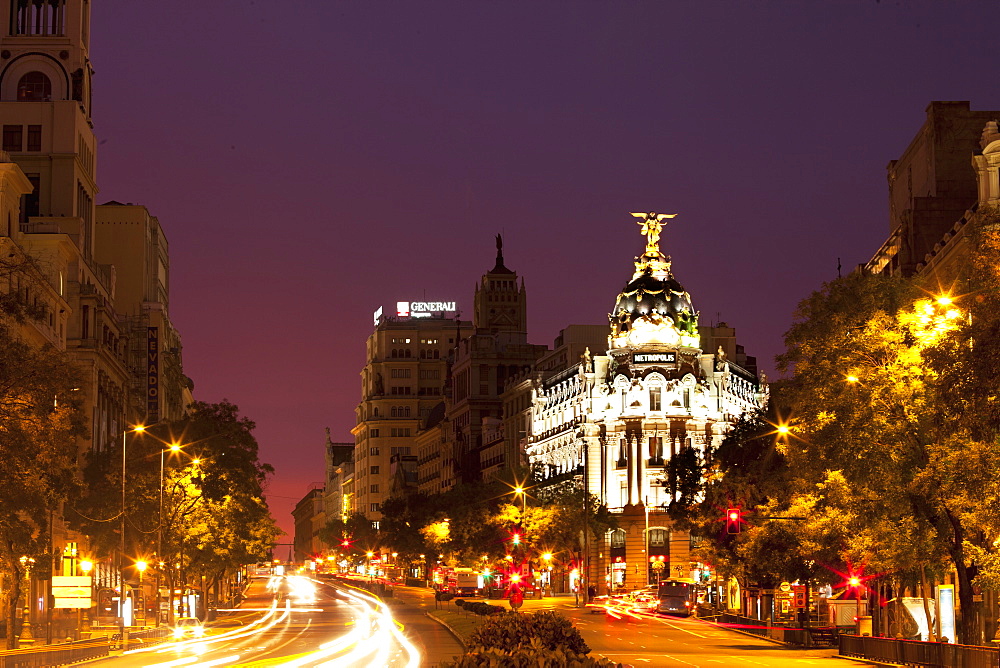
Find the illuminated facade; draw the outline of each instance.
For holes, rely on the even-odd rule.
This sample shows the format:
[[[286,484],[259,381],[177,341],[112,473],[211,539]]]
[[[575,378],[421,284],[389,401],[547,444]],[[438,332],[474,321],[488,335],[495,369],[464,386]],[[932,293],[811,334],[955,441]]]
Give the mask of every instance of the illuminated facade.
[[[418,455],[415,437],[434,407],[442,401],[447,373],[447,360],[457,341],[471,332],[472,323],[445,317],[446,313],[436,312],[426,317],[410,314],[385,316],[377,311],[375,331],[368,338],[366,349],[366,365],[361,372],[362,398],[356,409],[356,425],[352,432],[355,438],[352,507],[373,521],[381,520],[379,508],[388,496],[392,481],[390,464],[392,455]]]
[[[90,433],[79,441],[79,452],[120,450],[126,426],[154,419],[179,418],[190,399],[190,382],[181,374],[179,337],[166,316],[168,259],[166,241],[154,218],[145,213],[135,227],[143,229],[135,238],[121,224],[103,229],[96,204],[96,143],[91,115],[90,6],[89,0],[0,0],[0,119],[2,138],[0,158],[0,242],[8,262],[26,255],[37,263],[34,272],[18,288],[30,303],[44,307],[45,317],[19,328],[22,336],[37,343],[47,343],[67,352],[83,373],[80,394]],[[52,545],[57,553],[85,549],[85,538],[68,530],[58,515],[52,516]],[[104,587],[121,581],[109,561],[95,564],[95,580]],[[136,328],[129,317],[145,310],[150,326]],[[72,574],[73,559],[62,560],[63,574]],[[48,600],[44,592],[35,591],[40,601]],[[32,607],[35,618],[46,614]],[[152,354],[157,372],[150,372]]]
[[[701,451],[718,444],[740,415],[763,406],[767,395],[766,383],[756,375],[755,360],[746,356],[735,342],[735,332],[728,326],[700,327],[689,295],[672,275],[670,258],[659,251],[659,234],[666,216],[639,214],[647,242],[645,252],[635,263],[635,272],[614,304],[605,354],[585,350],[581,361],[537,383],[531,410],[532,422],[527,452],[530,461],[549,482],[583,476],[587,490],[619,516],[620,529],[599,539],[589,550],[590,582],[632,588],[656,581],[657,575],[689,578],[698,576],[689,554],[690,539],[686,532],[674,531],[663,507],[674,492],[665,482],[665,465],[689,447]]]

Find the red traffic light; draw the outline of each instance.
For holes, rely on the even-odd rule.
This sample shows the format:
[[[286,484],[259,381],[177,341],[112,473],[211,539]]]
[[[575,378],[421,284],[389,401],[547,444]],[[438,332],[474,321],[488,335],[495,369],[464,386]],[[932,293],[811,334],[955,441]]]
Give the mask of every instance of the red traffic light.
[[[737,534],[741,532],[742,516],[742,511],[738,508],[729,508],[726,513],[726,529],[728,534]]]

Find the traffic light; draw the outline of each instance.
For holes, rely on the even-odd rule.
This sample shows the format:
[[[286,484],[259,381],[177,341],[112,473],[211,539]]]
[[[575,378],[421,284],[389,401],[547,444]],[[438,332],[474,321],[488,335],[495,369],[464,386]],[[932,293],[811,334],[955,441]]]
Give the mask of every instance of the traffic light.
[[[729,508],[726,513],[726,529],[728,534],[739,534],[741,530],[742,519],[741,516],[741,512],[739,508]]]
[[[519,545],[520,543],[520,534],[518,533],[513,533],[512,536],[512,544],[515,545]]]

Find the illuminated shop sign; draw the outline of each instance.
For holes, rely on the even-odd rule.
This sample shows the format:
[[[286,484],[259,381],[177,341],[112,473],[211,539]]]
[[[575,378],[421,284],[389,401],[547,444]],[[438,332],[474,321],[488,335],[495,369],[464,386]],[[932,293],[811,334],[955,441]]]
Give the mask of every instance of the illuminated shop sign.
[[[632,357],[633,363],[637,364],[660,363],[676,363],[676,352],[645,353],[634,353]]]
[[[456,301],[396,301],[395,318],[427,318],[446,313],[457,313],[457,305]],[[373,323],[376,328],[385,320],[394,320],[390,306],[387,310],[381,306],[373,312]]]
[[[431,317],[433,313],[456,312],[456,302],[452,301],[415,301],[411,302],[403,301],[396,302],[397,317],[405,317],[422,318]]]

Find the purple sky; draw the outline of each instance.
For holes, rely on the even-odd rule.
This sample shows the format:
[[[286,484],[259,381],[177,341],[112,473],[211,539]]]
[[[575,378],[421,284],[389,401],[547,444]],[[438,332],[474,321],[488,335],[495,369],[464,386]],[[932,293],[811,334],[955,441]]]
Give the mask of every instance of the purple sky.
[[[603,323],[644,244],[629,211],[676,212],[661,242],[706,324],[720,314],[769,373],[796,303],[838,271],[868,260],[888,234],[885,165],[904,151],[931,100],[971,100],[974,109],[1000,109],[994,30],[1000,11],[996,2],[365,2],[186,0],[159,3],[99,0],[93,7],[94,119],[99,141],[99,200],[144,203],[162,222],[171,245],[173,319],[183,335],[185,368],[202,400],[230,399],[255,421],[263,459],[278,469],[270,489],[272,510],[283,527],[291,532],[291,508],[322,475],[324,427],[339,441],[350,441],[366,339],[375,307],[409,299],[454,300],[470,315],[473,285],[493,264],[493,234],[504,233],[506,263],[527,281],[530,341],[547,344],[569,323]]]

